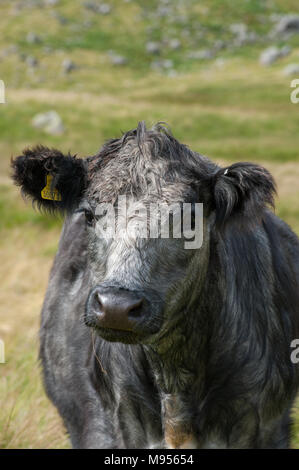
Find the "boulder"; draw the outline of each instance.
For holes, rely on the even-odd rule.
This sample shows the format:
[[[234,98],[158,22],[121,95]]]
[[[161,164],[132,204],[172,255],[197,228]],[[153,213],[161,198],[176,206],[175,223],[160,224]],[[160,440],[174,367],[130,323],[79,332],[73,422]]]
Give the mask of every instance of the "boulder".
[[[286,76],[292,76],[297,75],[299,79],[299,63],[289,63],[283,70],[283,74]]]
[[[53,110],[47,112],[38,114],[33,117],[32,121],[32,125],[36,128],[43,130],[49,134],[54,135],[61,135],[64,131],[64,127],[61,118],[57,112]]]
[[[280,58],[284,57],[290,53],[291,49],[289,46],[285,46],[281,48],[279,48],[275,46],[271,46],[263,51],[260,56],[260,63],[265,66],[267,66],[271,65]]]
[[[274,33],[278,34],[293,33],[299,33],[299,15],[289,14],[287,15],[283,15],[276,24],[274,28]]]

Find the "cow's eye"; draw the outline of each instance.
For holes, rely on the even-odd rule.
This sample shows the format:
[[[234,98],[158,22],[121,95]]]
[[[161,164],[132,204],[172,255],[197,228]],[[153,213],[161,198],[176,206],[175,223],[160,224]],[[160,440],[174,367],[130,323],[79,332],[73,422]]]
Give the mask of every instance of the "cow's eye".
[[[85,209],[84,211],[87,225],[90,226],[92,226],[94,221],[94,215],[92,211],[88,209]]]

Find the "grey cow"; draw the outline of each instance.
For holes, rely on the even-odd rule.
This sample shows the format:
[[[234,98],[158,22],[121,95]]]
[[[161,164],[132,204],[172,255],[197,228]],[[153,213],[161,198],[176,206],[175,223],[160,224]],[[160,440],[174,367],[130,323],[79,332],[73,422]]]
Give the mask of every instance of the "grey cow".
[[[167,128],[159,124],[150,129],[140,122],[137,129],[125,133],[121,138],[108,141],[96,155],[82,160],[42,146],[27,150],[12,162],[14,181],[39,208],[66,214],[58,251],[54,262],[42,311],[40,338],[40,353],[46,391],[62,417],[74,448],[288,448],[290,437],[290,411],[298,389],[299,367],[291,357],[293,340],[299,337],[299,241],[291,229],[271,212],[276,187],[270,174],[260,166],[243,162],[222,168],[176,140]],[[136,232],[122,232],[122,236],[101,236],[98,226],[105,228],[111,221],[106,211],[97,211],[104,203],[114,208],[119,196],[126,196],[126,204],[140,203],[147,208],[154,203],[191,207],[191,223],[197,203],[202,203],[202,242],[199,248],[186,249],[184,237],[141,236]],[[130,215],[131,222],[139,217],[137,212]]]

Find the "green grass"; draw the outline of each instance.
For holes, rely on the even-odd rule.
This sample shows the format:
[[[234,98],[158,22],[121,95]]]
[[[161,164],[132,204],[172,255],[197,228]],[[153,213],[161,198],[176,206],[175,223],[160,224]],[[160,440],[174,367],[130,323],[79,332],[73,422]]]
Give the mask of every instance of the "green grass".
[[[54,227],[61,227],[62,221],[56,217],[33,210],[32,206],[29,202],[27,205],[21,204],[12,198],[11,186],[0,185],[0,212],[1,224],[0,231],[5,231],[9,229],[13,229],[15,227],[23,227],[26,231],[26,226],[37,226],[44,230],[48,230]]]
[[[23,148],[39,143],[84,157],[95,153],[106,139],[119,136],[121,132],[136,127],[138,120],[146,120],[149,125],[161,120],[169,123],[175,136],[192,148],[225,165],[237,161],[254,161],[266,165],[277,180],[279,192],[276,212],[299,234],[298,186],[299,172],[299,106],[290,102],[290,79],[282,74],[283,67],[292,62],[299,62],[299,34],[286,39],[260,40],[251,45],[223,49],[217,52],[213,60],[188,60],[188,52],[213,47],[216,40],[231,41],[233,36],[229,29],[230,23],[246,23],[250,31],[264,37],[273,27],[268,15],[275,13],[299,12],[298,0],[274,0],[268,3],[257,0],[203,0],[173,1],[175,15],[156,16],[157,2],[111,0],[112,10],[110,16],[96,15],[83,8],[81,1],[61,0],[54,10],[68,20],[64,26],[53,16],[51,8],[25,8],[13,15],[12,8],[17,1],[1,1],[0,11],[0,77],[6,84],[6,105],[0,105],[0,275],[2,281],[0,295],[0,338],[5,339],[7,362],[0,366],[0,448],[54,447],[63,449],[69,445],[57,413],[44,394],[37,361],[39,314],[51,264],[58,243],[61,221],[33,211],[30,203],[25,203],[10,181],[10,158],[20,154]],[[61,115],[66,131],[61,136],[51,136],[31,126],[33,115],[53,109]],[[271,45],[291,44],[292,54],[269,67],[263,67],[258,63],[261,50]],[[176,75],[170,76],[168,70],[155,71],[151,66],[152,60],[173,60]],[[150,40],[165,42],[158,57],[145,54],[145,43]],[[127,65],[119,67],[111,65],[107,53],[110,49],[128,58]],[[299,406],[294,411],[295,424],[292,445],[299,449]],[[66,57],[77,63],[77,69],[66,75],[62,73],[61,64]],[[31,71],[23,59],[28,54],[38,58],[39,66]],[[26,37],[29,30],[41,36],[41,44],[27,44]],[[180,38],[181,48],[174,51],[167,46],[167,38]],[[17,52],[1,55],[2,51],[13,44],[18,46]],[[225,60],[222,66],[217,65],[216,58]]]

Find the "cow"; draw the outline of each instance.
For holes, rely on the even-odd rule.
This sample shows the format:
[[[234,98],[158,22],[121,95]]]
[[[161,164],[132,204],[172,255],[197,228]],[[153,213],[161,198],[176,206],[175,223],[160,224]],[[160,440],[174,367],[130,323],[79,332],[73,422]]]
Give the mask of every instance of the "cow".
[[[137,128],[105,143],[97,154],[82,159],[41,145],[28,149],[12,160],[12,177],[22,192],[41,210],[66,215],[43,306],[40,333],[40,355],[46,392],[60,413],[74,448],[176,448],[286,448],[291,444],[291,413],[299,383],[299,366],[291,358],[293,340],[299,337],[299,240],[287,225],[273,213],[276,185],[269,172],[259,165],[245,162],[235,163],[224,168],[176,140],[168,127],[161,122],[150,128],[140,121]],[[102,229],[108,226],[112,214],[96,209],[104,203],[114,208],[120,197],[126,197],[126,207],[137,202],[148,208],[151,203],[186,205],[192,209],[200,202],[202,209],[201,225],[202,239],[199,247],[185,248],[185,237],[161,237],[141,237],[139,231],[103,234],[97,227],[100,222]],[[137,211],[130,214],[130,221],[139,217]]]

